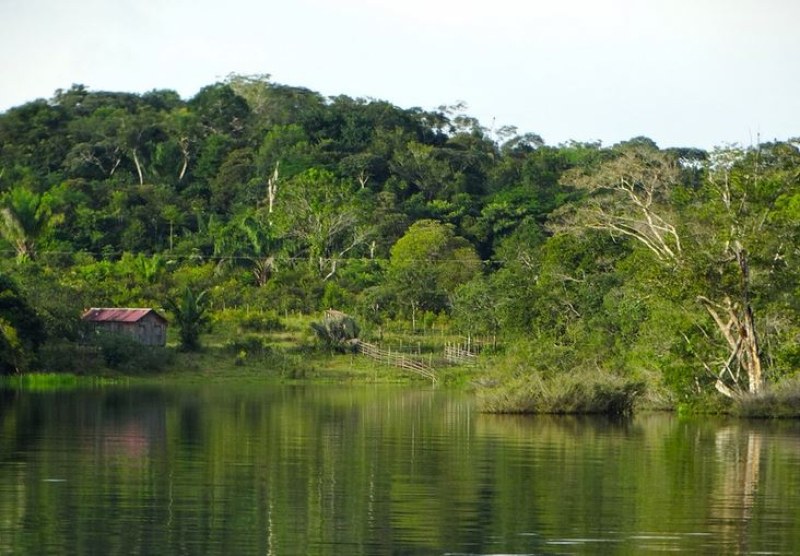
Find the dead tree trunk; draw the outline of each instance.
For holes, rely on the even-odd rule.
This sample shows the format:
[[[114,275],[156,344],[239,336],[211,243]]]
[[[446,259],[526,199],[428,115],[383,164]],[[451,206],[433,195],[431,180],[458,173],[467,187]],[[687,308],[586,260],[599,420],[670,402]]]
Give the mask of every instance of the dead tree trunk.
[[[763,389],[763,378],[760,349],[749,292],[749,269],[746,252],[738,240],[735,244],[735,253],[740,272],[740,285],[741,293],[742,317],[740,336],[742,340],[743,362],[747,371],[748,379],[748,392],[752,394],[760,393]]]

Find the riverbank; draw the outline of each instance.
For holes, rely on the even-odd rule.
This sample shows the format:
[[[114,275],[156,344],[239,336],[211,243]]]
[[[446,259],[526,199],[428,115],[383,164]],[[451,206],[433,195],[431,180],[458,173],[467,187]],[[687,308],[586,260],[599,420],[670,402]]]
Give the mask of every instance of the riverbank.
[[[354,353],[334,354],[311,348],[272,348],[245,355],[220,346],[208,346],[199,352],[181,352],[173,345],[158,351],[161,366],[113,368],[100,364],[75,371],[30,373],[0,377],[0,386],[31,391],[45,391],[152,384],[162,385],[300,383],[331,384],[386,384],[432,386],[468,391],[475,397],[477,410],[482,413],[505,414],[589,414],[622,415],[654,411],[665,411],[683,414],[723,414],[749,419],[800,419],[800,380],[786,380],[771,387],[763,394],[731,401],[718,396],[681,404],[644,380],[626,380],[605,374],[577,372],[571,374],[547,377],[535,372],[498,381],[497,368],[502,366],[502,357],[484,356],[477,365],[439,367],[436,371],[437,381],[433,383],[417,374]],[[146,357],[151,360],[154,353],[147,353]]]
[[[51,376],[100,377],[106,380],[200,382],[245,381],[306,381],[340,383],[425,383],[443,386],[462,386],[474,379],[475,366],[453,364],[444,360],[445,346],[457,340],[442,329],[411,332],[399,328],[364,334],[369,345],[387,353],[389,357],[376,359],[362,355],[350,344],[340,351],[318,340],[311,325],[323,317],[307,315],[287,315],[278,319],[273,315],[237,310],[215,312],[212,329],[202,335],[200,350],[181,351],[177,334],[171,328],[166,347],[144,347],[123,336],[113,335],[98,337],[90,346],[65,343],[44,345],[40,352],[39,372],[30,376]],[[400,358],[410,361],[424,361],[424,372],[395,366]],[[39,378],[44,384],[55,379]]]
[[[97,345],[54,344],[42,348],[40,372],[3,379],[4,384],[31,390],[42,390],[127,383],[222,383],[305,382],[343,384],[403,384],[465,389],[474,394],[480,412],[503,414],[607,414],[620,415],[652,410],[710,414],[729,414],[755,418],[800,418],[800,381],[785,381],[770,388],[764,395],[731,401],[711,393],[698,399],[677,400],[653,373],[626,378],[598,368],[576,368],[568,372],[545,370],[523,354],[495,347],[478,357],[471,357],[466,364],[457,365],[443,357],[447,347],[459,341],[445,329],[410,331],[399,329],[372,331],[365,338],[384,347],[378,351],[392,356],[376,359],[359,354],[358,350],[338,351],[318,341],[311,326],[314,316],[298,315],[277,319],[229,311],[217,313],[212,330],[202,336],[202,348],[197,351],[180,351],[177,338],[170,337],[165,348],[147,348],[120,337],[103,338]],[[401,358],[424,363],[424,373],[392,364]]]

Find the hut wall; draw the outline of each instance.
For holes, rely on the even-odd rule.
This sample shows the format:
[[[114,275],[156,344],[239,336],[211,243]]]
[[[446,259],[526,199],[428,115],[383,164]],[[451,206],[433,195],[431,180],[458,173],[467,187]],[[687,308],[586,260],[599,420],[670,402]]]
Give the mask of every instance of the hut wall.
[[[107,333],[116,334],[125,334],[134,339],[141,344],[149,346],[166,346],[166,323],[156,316],[151,314],[144,317],[137,322],[99,322],[95,323],[96,330]]]

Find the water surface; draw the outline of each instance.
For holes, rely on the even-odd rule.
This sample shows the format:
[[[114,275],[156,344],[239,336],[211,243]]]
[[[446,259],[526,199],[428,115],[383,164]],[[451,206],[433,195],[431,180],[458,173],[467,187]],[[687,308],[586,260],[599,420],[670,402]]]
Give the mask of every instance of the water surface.
[[[501,417],[476,414],[468,396],[441,391],[378,387],[212,385],[208,387],[109,388],[45,394],[0,390],[0,554],[258,554],[291,555],[470,554],[631,554],[677,552],[700,554],[793,554],[800,544],[800,426],[793,422],[754,422],[718,419],[683,420],[671,415],[646,415],[627,420],[563,417]]]

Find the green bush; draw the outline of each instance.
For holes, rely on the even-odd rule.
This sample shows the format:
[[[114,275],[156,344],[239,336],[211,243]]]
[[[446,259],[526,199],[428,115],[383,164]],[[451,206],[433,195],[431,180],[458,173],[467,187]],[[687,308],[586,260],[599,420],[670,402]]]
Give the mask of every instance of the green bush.
[[[102,353],[93,346],[89,346],[66,341],[54,341],[46,343],[39,351],[39,368],[43,371],[50,373],[60,373],[79,375],[87,375],[99,372],[106,365]]]
[[[134,339],[124,334],[99,334],[95,340],[94,345],[100,349],[100,353],[103,361],[108,368],[132,374],[143,374],[161,371],[170,364],[173,358],[172,352],[166,348],[154,346],[145,346]]]
[[[245,331],[258,332],[277,332],[284,331],[286,328],[281,318],[273,310],[262,314],[248,315],[241,319],[239,323],[240,328]]]
[[[229,341],[225,344],[225,349],[238,357],[243,353],[245,357],[249,355],[256,356],[263,356],[269,354],[271,349],[266,343],[264,338],[255,334],[246,334]]]

